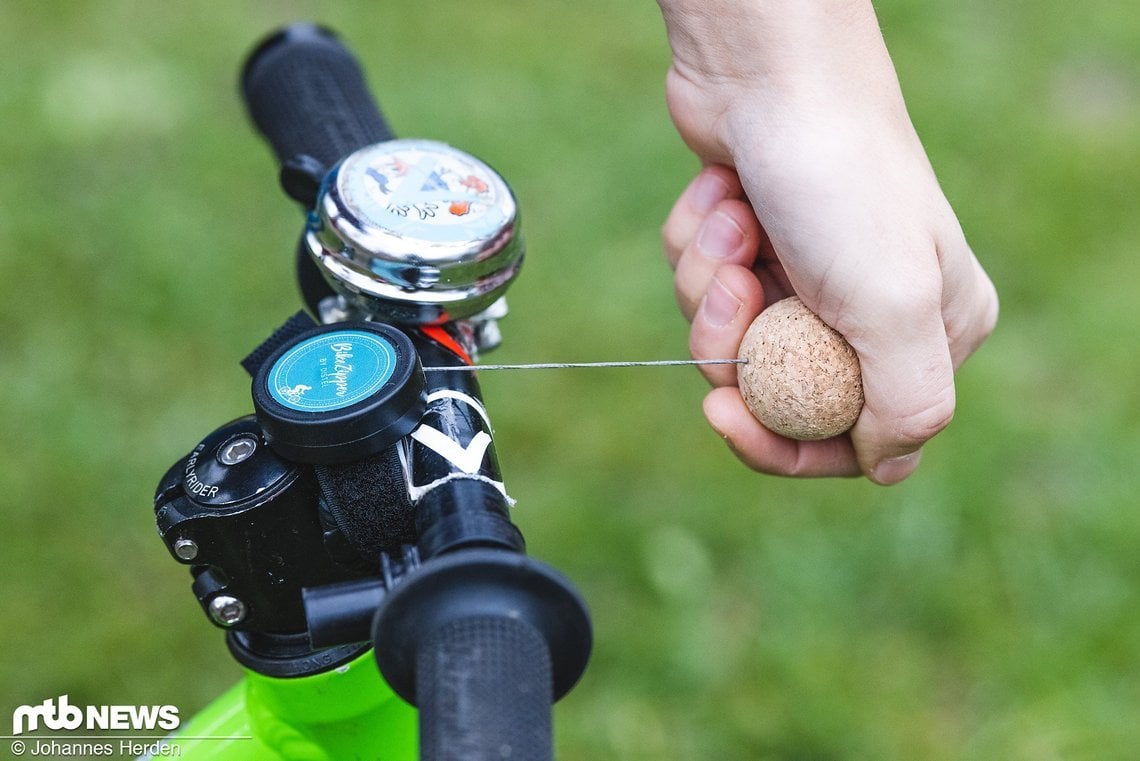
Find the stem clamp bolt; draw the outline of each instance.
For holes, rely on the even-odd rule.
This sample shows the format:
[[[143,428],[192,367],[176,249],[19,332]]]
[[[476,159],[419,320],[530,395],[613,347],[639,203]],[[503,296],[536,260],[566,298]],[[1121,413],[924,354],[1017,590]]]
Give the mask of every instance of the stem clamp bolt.
[[[211,600],[208,606],[208,612],[211,619],[220,626],[231,627],[245,619],[247,611],[244,603],[238,599],[229,595],[218,595]]]
[[[180,538],[175,541],[173,546],[174,554],[180,559],[186,561],[194,560],[197,556],[199,551],[198,545],[192,539]]]

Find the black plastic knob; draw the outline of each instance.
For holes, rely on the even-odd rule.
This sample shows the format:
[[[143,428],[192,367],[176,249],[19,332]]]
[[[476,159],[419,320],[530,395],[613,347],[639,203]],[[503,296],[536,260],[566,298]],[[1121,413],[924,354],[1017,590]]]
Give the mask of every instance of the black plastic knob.
[[[257,419],[270,446],[286,459],[311,464],[336,464],[356,461],[386,449],[414,429],[425,411],[424,378],[419,358],[410,339],[399,329],[382,323],[360,322],[322,326],[305,332],[270,354],[254,377],[252,392]]]

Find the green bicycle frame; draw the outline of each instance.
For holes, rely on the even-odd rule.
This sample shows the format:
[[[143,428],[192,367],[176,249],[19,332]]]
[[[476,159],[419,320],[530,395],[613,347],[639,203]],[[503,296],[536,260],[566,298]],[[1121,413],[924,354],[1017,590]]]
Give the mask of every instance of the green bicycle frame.
[[[379,673],[371,650],[347,664],[320,674],[294,678],[273,678],[247,670],[244,678],[183,725],[164,742],[177,748],[177,757],[191,761],[346,761],[352,759],[375,759],[381,761],[415,761],[418,757],[416,711],[390,690]]]

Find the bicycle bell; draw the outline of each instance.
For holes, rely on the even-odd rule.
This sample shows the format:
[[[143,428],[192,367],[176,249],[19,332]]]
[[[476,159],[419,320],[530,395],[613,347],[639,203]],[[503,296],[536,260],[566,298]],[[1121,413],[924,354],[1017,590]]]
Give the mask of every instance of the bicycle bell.
[[[437,141],[400,139],[370,145],[347,156],[323,179],[314,210],[310,213],[305,235],[306,247],[327,281],[352,307],[379,319],[406,324],[434,324],[481,313],[501,297],[520,268],[524,252],[515,197],[501,176],[477,158]]]

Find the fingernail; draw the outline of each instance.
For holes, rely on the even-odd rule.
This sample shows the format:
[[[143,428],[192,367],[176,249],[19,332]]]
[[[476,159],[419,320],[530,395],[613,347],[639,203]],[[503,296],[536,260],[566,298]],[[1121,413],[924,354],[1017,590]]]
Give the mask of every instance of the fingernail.
[[[718,176],[710,172],[702,172],[694,183],[691,191],[690,204],[698,212],[705,213],[711,210],[715,205],[728,196],[729,186]]]
[[[881,485],[892,485],[900,482],[910,475],[917,468],[921,455],[921,450],[906,455],[881,461],[872,471],[872,480]]]
[[[720,212],[716,212],[708,217],[701,229],[697,242],[697,248],[705,256],[716,259],[722,259],[730,255],[740,248],[744,237],[743,229],[729,216]]]
[[[742,307],[742,301],[735,296],[714,277],[709,286],[701,307],[705,320],[714,327],[722,327],[732,322]]]

